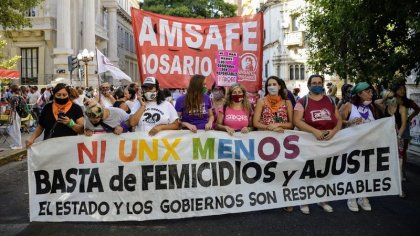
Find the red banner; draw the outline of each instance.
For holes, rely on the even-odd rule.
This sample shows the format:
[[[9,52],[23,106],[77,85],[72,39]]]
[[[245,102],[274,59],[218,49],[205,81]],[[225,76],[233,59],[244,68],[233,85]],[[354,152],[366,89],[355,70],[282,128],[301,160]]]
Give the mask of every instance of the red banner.
[[[184,88],[188,87],[190,77],[195,74],[201,74],[207,77],[207,84],[209,88],[214,82],[222,86],[228,86],[233,83],[243,84],[249,92],[257,92],[262,86],[263,19],[262,13],[251,16],[216,19],[195,19],[166,16],[131,8],[134,35],[139,68],[142,79],[148,76],[155,76],[159,81],[162,88]]]
[[[1,69],[0,70],[0,79],[19,79],[20,77],[20,72],[17,70]]]

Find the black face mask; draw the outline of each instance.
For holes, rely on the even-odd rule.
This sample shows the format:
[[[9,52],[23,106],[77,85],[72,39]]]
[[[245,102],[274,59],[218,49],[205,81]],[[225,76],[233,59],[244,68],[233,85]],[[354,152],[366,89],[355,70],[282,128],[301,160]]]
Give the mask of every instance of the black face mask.
[[[58,98],[54,98],[54,100],[57,104],[62,105],[66,104],[69,100],[69,98],[64,98],[62,99]]]

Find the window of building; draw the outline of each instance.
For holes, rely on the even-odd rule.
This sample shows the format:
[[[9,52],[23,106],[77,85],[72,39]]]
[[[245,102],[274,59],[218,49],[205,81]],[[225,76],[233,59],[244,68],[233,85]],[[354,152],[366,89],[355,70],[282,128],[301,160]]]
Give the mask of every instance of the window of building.
[[[305,78],[305,69],[304,64],[294,64],[289,66],[289,76],[290,80],[304,80]]]
[[[103,27],[106,29],[108,29],[108,14],[107,10],[104,10],[103,13]]]
[[[299,31],[299,27],[300,23],[299,25],[299,20],[297,16],[293,16],[291,20],[292,24],[291,27],[292,25],[292,31]]]
[[[22,85],[37,84],[38,84],[38,48],[22,48],[21,51],[21,81]]]
[[[31,8],[25,12],[25,16],[28,17],[35,17],[36,15],[36,11],[35,7],[33,7]]]

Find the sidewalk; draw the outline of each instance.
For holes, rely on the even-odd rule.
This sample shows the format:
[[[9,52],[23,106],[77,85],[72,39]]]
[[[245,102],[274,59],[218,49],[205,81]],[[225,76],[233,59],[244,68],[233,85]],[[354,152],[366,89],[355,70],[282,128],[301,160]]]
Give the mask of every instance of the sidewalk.
[[[25,148],[18,150],[14,150],[10,149],[9,144],[6,142],[0,144],[0,166],[4,165],[10,162],[15,161],[22,157],[26,157],[27,153],[26,148]],[[31,134],[32,136],[32,132],[28,134],[29,133],[24,132],[22,135],[21,139],[22,141],[22,145],[25,146],[25,140],[30,137]],[[41,137],[37,139],[39,141]]]

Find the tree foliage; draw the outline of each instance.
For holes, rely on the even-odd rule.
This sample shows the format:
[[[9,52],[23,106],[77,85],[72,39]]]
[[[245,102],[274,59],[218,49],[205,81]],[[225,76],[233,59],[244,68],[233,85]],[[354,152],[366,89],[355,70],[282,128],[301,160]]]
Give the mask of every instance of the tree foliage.
[[[24,13],[29,10],[33,7],[41,3],[44,0],[0,0],[0,24],[5,30],[10,29],[21,29],[22,27],[26,27],[31,26],[30,19],[25,17]]]
[[[377,82],[403,79],[410,74],[412,70],[417,72],[417,83],[420,77],[420,0],[308,0],[309,5],[304,12],[305,22],[308,28],[306,37],[309,49],[309,64],[315,71],[330,74],[336,73],[340,78],[361,81]]]
[[[142,7],[142,9],[160,14],[182,17],[195,18],[214,18],[231,17],[236,15],[235,11],[237,7],[234,5],[226,3],[222,0],[144,0]]]
[[[6,40],[2,40],[0,36],[0,69],[11,69],[15,68],[17,63],[20,58],[20,56],[15,56],[12,58],[5,58],[5,57],[2,52],[4,51],[2,50],[7,44]]]

